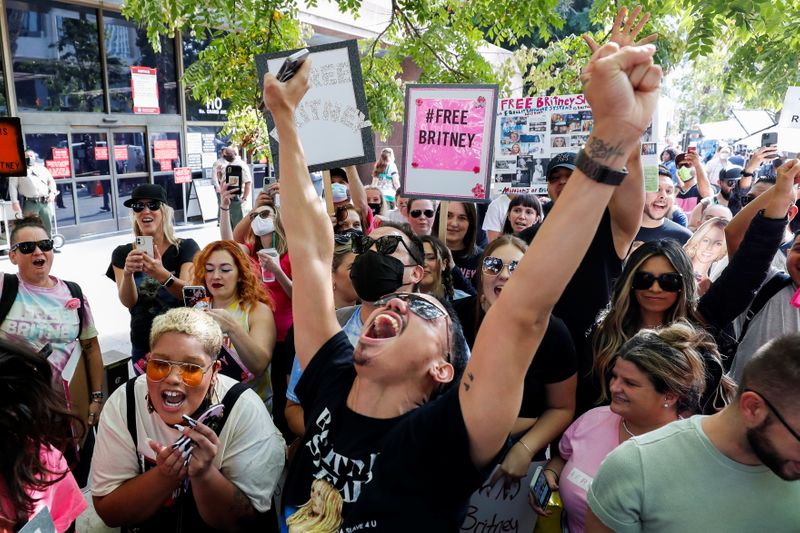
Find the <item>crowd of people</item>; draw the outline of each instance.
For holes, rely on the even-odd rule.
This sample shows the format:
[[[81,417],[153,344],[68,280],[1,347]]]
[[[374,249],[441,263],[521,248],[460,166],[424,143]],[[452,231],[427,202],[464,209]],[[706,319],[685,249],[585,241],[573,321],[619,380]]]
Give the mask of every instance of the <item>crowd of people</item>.
[[[501,195],[487,206],[404,197],[393,151],[384,149],[370,177],[352,167],[331,170],[330,212],[309,176],[293,114],[308,88],[310,61],[285,83],[267,73],[262,95],[279,137],[280,181],[260,191],[249,214],[240,209],[250,191],[248,179],[235,191],[222,180],[225,164],[240,164],[235,149],[226,149],[220,167],[220,237],[204,246],[178,237],[164,188],[140,184],[124,204],[131,210],[133,242],[113,249],[106,275],[116,283],[119,303],[130,310],[132,378],[105,397],[102,388],[102,357],[90,305],[76,284],[52,276],[53,242],[42,220],[30,215],[14,226],[9,257],[19,271],[0,280],[0,414],[0,531],[17,531],[46,506],[58,531],[68,531],[87,506],[78,487],[89,485],[96,512],[107,525],[129,531],[266,531],[334,533],[341,531],[458,531],[470,497],[485,483],[519,481],[537,461],[551,490],[560,492],[563,506],[529,503],[541,517],[560,513],[566,531],[797,531],[800,518],[800,235],[791,231],[800,183],[800,160],[773,163],[776,149],[768,146],[737,162],[725,145],[707,165],[695,152],[663,151],[657,191],[645,193],[640,143],[656,104],[662,77],[652,36],[636,40],[648,15],[621,9],[606,45],[585,38],[593,53],[581,77],[594,119],[585,147],[553,157],[544,170],[548,196]],[[88,375],[87,398],[72,398],[61,374],[70,359],[78,359]]]

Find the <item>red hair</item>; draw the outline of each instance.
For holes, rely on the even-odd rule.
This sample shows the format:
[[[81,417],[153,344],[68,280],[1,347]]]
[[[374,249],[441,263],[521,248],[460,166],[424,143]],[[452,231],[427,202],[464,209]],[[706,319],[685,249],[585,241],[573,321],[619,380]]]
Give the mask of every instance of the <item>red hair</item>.
[[[213,241],[197,254],[194,260],[194,275],[193,284],[206,286],[205,280],[206,266],[211,254],[217,251],[224,251],[230,254],[239,273],[237,285],[237,294],[240,300],[240,305],[244,308],[253,308],[257,302],[262,302],[274,310],[274,302],[264,288],[263,284],[256,275],[253,264],[237,243],[233,241]]]

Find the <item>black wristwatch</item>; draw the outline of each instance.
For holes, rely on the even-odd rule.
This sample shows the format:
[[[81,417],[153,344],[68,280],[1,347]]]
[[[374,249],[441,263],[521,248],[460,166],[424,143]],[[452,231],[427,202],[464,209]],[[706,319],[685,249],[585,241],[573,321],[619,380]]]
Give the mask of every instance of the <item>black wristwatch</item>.
[[[589,178],[597,182],[616,186],[620,184],[628,174],[627,169],[617,170],[612,169],[601,164],[592,159],[584,150],[580,150],[575,161],[575,167]]]
[[[168,289],[169,288],[174,284],[175,280],[175,279],[174,275],[170,274],[169,276],[162,285],[163,287]]]
[[[745,170],[742,170],[741,175],[741,176],[746,177],[750,177],[754,176],[754,174],[753,172],[749,172]]]

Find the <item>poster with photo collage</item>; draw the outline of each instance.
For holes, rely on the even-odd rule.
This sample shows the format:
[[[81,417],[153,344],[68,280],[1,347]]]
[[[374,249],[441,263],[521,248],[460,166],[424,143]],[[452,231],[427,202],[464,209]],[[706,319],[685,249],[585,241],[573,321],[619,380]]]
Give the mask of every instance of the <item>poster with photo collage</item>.
[[[557,96],[546,96],[500,99],[498,103],[498,114],[496,136],[494,177],[490,196],[494,198],[501,194],[547,194],[546,169],[551,157],[561,152],[576,152],[584,146],[593,128],[593,116],[588,102],[583,94]],[[654,123],[643,136],[642,142],[647,144],[647,150],[655,152]]]

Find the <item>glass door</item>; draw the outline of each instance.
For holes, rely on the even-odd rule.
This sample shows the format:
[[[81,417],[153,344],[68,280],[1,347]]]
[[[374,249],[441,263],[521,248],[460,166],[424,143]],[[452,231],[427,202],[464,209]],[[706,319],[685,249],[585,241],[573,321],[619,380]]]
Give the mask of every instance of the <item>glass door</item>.
[[[70,141],[74,175],[74,194],[79,233],[80,237],[93,234],[113,232],[130,228],[128,210],[122,204],[135,186],[149,181],[145,156],[144,130],[121,131],[95,128],[85,130],[73,128]]]

